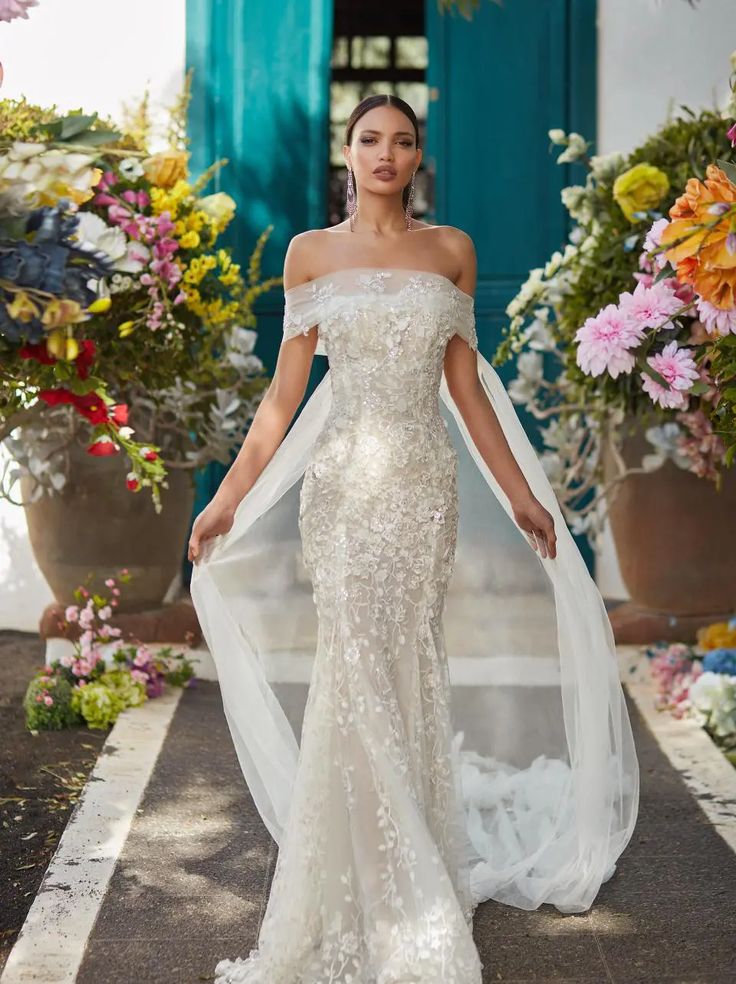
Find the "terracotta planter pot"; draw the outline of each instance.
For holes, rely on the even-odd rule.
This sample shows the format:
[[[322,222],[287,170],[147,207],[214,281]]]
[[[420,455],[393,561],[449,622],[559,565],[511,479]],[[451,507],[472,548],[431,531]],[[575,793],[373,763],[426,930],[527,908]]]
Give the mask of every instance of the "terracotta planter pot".
[[[623,581],[632,600],[613,612],[612,622],[618,622],[617,642],[648,642],[661,638],[693,640],[696,627],[727,617],[736,611],[736,559],[731,542],[736,514],[736,471],[724,470],[722,490],[717,492],[713,483],[681,469],[669,461],[652,473],[632,475],[625,479],[610,506],[609,517]],[[624,439],[622,456],[627,465],[639,466],[644,454],[653,452],[641,429]],[[604,457],[606,478],[611,477],[615,472],[610,450]],[[637,618],[650,627],[629,632],[625,623]]]
[[[122,455],[95,459],[75,444],[70,450],[71,460],[70,478],[62,493],[43,497],[24,508],[34,557],[59,603],[74,603],[73,591],[93,572],[88,589],[110,596],[103,582],[126,566],[133,578],[123,586],[118,612],[138,612],[159,607],[178,572],[183,559],[195,492],[191,473],[170,468],[167,479],[170,488],[161,490],[163,510],[157,515],[148,489],[132,494],[125,485],[127,462]],[[24,501],[30,496],[31,484],[25,477],[20,485]]]

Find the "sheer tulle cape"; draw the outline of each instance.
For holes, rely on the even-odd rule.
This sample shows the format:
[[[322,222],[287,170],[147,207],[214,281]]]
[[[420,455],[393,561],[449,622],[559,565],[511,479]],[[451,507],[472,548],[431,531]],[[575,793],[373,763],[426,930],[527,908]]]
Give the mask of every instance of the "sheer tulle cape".
[[[456,560],[444,610],[444,630],[452,689],[455,777],[462,795],[468,837],[467,862],[473,895],[530,910],[548,902],[564,912],[586,911],[632,836],[638,809],[640,772],[620,679],[612,631],[602,598],[566,525],[553,490],[496,371],[478,350],[477,371],[510,447],[533,492],[555,518],[558,557],[542,559],[516,525],[509,502],[477,450],[442,376],[439,406],[457,453],[459,520]],[[329,368],[263,472],[239,505],[232,530],[208,543],[191,579],[192,598],[217,669],[225,714],[247,785],[266,827],[278,844],[285,826],[298,761],[300,729],[317,637],[317,622],[311,583],[302,566],[298,519],[301,478],[332,403]],[[317,317],[306,308],[302,316],[293,294],[290,313],[287,291],[287,316],[309,326]],[[473,320],[471,299],[461,316]]]

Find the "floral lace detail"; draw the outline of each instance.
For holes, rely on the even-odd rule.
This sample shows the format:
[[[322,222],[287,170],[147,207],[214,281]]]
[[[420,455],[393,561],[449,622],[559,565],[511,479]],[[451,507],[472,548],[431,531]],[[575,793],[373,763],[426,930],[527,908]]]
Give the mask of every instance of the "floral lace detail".
[[[390,304],[390,312],[381,322],[385,331],[396,343],[397,331],[401,335],[418,308],[434,312],[436,316],[442,315],[448,329],[447,340],[455,331],[464,338],[471,349],[478,349],[473,299],[440,274],[397,269],[368,271],[346,269],[314,280],[287,291],[282,335],[286,340],[299,333],[306,334],[329,313],[348,322],[355,321],[354,299],[363,297],[363,305],[368,304],[369,311],[379,312],[369,304],[378,302]],[[329,354],[321,331],[316,354]],[[389,345],[394,359],[399,353],[399,345]],[[395,285],[396,291],[388,290]]]
[[[377,272],[359,274],[358,278],[358,283],[363,287],[376,292],[383,293],[386,288],[385,281],[391,277],[391,271],[375,271]]]
[[[298,519],[305,567],[311,577],[319,621],[317,647],[302,728],[297,776],[257,946],[246,959],[222,960],[216,967],[216,984],[481,984],[481,962],[472,937],[473,898],[463,858],[468,857],[467,832],[453,755],[449,673],[442,624],[445,596],[454,565],[458,519],[456,452],[439,409],[438,393],[446,344],[458,328],[473,341],[472,300],[440,277],[382,272],[357,278],[359,289],[340,295],[343,279],[322,279],[319,298],[308,289],[289,296],[291,325],[317,324],[332,372],[332,403],[301,482]]]

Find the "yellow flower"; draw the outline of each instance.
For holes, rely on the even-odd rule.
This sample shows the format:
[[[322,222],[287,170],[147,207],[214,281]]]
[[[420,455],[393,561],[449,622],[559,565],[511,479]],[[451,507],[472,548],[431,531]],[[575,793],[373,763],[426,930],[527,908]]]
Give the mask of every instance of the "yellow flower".
[[[40,310],[27,293],[18,290],[11,304],[7,305],[7,310],[10,317],[14,320],[24,323],[30,322],[34,318],[39,316]]]
[[[619,175],[616,179],[613,186],[613,197],[619,205],[629,222],[634,223],[642,220],[636,218],[633,213],[656,208],[669,191],[669,180],[666,174],[656,167],[645,163],[640,163]]]
[[[190,230],[181,237],[179,241],[181,247],[185,249],[196,249],[200,244],[200,238],[199,233],[193,230]]]
[[[736,629],[729,629],[729,622],[712,623],[698,630],[696,635],[699,646],[702,650],[710,650],[723,647],[730,648],[736,646]]]
[[[180,209],[191,196],[191,186],[184,180],[180,180],[169,190],[158,187],[152,187],[150,191],[152,212],[158,215],[167,210],[172,220],[176,219]]]
[[[119,335],[121,338],[129,336],[133,332],[134,328],[134,321],[130,320],[119,324],[118,329]]]
[[[52,329],[62,327],[68,324],[85,320],[85,316],[79,303],[73,300],[67,299],[57,299],[50,302],[46,307],[42,316],[42,323],[48,328]]]
[[[223,192],[218,192],[207,196],[201,199],[199,203],[200,208],[207,214],[218,233],[223,231],[232,220],[234,216],[236,208],[236,204],[232,197]]]
[[[142,164],[147,179],[153,184],[161,188],[171,188],[179,181],[185,179],[187,172],[188,152],[184,151],[167,150],[145,159]]]
[[[110,297],[100,297],[90,304],[87,309],[88,312],[94,314],[103,313],[109,310],[112,302]]]
[[[188,285],[195,285],[201,283],[208,272],[217,266],[217,259],[208,253],[198,257],[193,257],[188,266],[184,268],[183,279]]]
[[[47,348],[50,354],[59,359],[69,361],[76,359],[79,354],[79,346],[77,341],[72,337],[68,337],[63,329],[62,330],[56,329],[50,333],[47,339]]]

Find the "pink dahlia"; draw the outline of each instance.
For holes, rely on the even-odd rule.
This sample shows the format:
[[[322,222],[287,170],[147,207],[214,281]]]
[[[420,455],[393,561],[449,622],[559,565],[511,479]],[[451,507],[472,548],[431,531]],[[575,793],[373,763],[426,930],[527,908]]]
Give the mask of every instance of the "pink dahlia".
[[[699,319],[709,334],[715,333],[722,336],[726,336],[730,333],[736,334],[736,308],[730,309],[719,308],[708,301],[698,297],[696,303]]]
[[[576,361],[586,374],[598,376],[605,370],[615,379],[621,372],[629,374],[635,363],[634,355],[628,350],[637,345],[644,336],[643,329],[622,313],[616,305],[610,303],[594,317],[589,317],[577,331],[574,337],[580,343],[576,355]]]
[[[668,262],[663,252],[656,254],[649,259],[646,254],[656,248],[661,244],[661,239],[663,231],[669,224],[669,220],[664,217],[655,221],[650,228],[644,240],[644,250],[639,259],[641,269],[651,272],[652,264],[657,271],[664,268]]]
[[[672,340],[660,353],[647,358],[648,364],[666,379],[670,387],[665,387],[644,372],[640,374],[644,391],[648,394],[654,403],[666,408],[683,408],[687,401],[686,391],[692,388],[693,382],[700,376],[690,350],[686,348],[678,349],[677,342]]]
[[[16,18],[28,19],[27,9],[37,5],[38,0],[0,0],[0,21],[5,22],[9,22]]]
[[[623,315],[643,328],[671,327],[672,323],[669,319],[682,305],[671,286],[664,282],[654,283],[648,286],[640,281],[633,292],[623,292],[619,299],[619,308]]]

